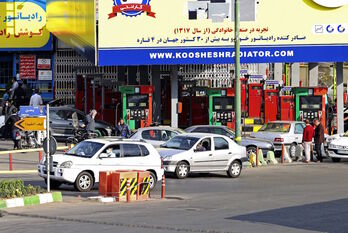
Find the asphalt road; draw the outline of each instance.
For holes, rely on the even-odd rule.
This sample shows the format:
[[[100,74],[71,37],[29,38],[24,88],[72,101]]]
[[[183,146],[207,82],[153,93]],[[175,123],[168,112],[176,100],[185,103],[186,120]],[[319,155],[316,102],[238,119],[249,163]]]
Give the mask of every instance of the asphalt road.
[[[238,180],[227,178],[224,173],[207,175],[203,174],[195,175],[183,180],[178,180],[174,178],[167,178],[167,199],[163,201],[159,198],[160,190],[153,192],[151,201],[127,203],[112,203],[104,204],[90,201],[83,197],[97,195],[97,189],[78,198],[76,192],[68,186],[62,186],[64,202],[31,207],[10,209],[0,217],[0,232],[99,232],[160,232],[289,232],[348,232],[348,188],[347,184],[348,174],[347,170],[348,166],[347,162],[336,164],[328,162],[321,164],[302,164],[246,169]],[[16,176],[23,178],[26,182],[44,187],[43,181],[34,174],[28,175],[7,175],[1,174],[0,179]]]

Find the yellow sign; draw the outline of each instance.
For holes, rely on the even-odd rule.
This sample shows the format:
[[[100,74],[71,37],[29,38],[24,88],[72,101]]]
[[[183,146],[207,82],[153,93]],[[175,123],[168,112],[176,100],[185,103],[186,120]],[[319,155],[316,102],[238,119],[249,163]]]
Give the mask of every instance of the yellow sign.
[[[40,48],[44,46],[48,43],[50,36],[49,32],[46,28],[46,13],[44,9],[45,5],[41,2],[35,3],[34,4],[35,0],[30,1],[16,1],[6,2],[0,1],[0,49],[5,48]]]
[[[15,123],[15,126],[19,129],[25,131],[44,131],[46,128],[45,122],[45,118],[23,118]]]

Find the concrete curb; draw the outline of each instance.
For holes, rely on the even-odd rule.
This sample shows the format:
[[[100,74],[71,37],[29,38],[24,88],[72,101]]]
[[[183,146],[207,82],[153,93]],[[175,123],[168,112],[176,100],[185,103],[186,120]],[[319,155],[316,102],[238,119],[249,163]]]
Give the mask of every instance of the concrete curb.
[[[36,195],[19,198],[7,199],[0,200],[0,209],[6,208],[10,208],[28,206],[43,204],[48,203],[57,202],[61,202],[62,200],[62,196],[61,192],[54,192],[52,193],[38,194]]]

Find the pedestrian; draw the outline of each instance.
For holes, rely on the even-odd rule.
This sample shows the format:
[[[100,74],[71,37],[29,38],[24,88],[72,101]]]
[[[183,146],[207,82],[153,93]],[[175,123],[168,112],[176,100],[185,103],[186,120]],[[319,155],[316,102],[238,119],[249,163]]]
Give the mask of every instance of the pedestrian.
[[[19,86],[18,82],[17,81],[16,77],[13,77],[11,81],[12,81],[12,86],[10,90],[10,99],[13,99],[14,98],[14,94],[16,90]]]
[[[117,128],[122,138],[129,138],[131,134],[131,132],[129,127],[125,122],[124,124],[124,120],[121,118],[117,126]]]
[[[315,130],[315,134],[314,139],[315,145],[315,149],[317,156],[317,162],[323,162],[322,151],[322,145],[324,142],[324,129],[321,123],[318,119],[316,119],[314,120]]]
[[[36,87],[34,94],[31,96],[29,105],[34,107],[38,107],[43,104],[42,98],[39,93],[39,89],[37,88]]]
[[[304,128],[302,142],[304,148],[305,156],[305,162],[308,163],[310,162],[311,158],[311,154],[312,142],[314,135],[314,129],[311,124],[310,124],[308,119],[306,120],[305,121],[306,127]]]
[[[1,106],[4,107],[7,100],[8,101],[10,99],[9,90],[7,87],[6,90],[2,97],[2,101]]]
[[[94,109],[90,111],[90,113],[86,116],[85,121],[85,128],[89,134],[91,133],[95,133],[95,116],[97,115],[97,111]]]
[[[14,149],[20,149],[19,143],[20,137],[21,136],[17,137],[17,135],[19,135],[20,130],[14,124],[20,120],[20,118],[17,113],[17,108],[13,108],[10,116],[8,121],[9,127],[11,130],[12,135],[12,139],[14,143]]]
[[[23,105],[24,105],[25,101],[25,91],[22,87],[23,82],[18,82],[18,87],[15,89],[14,94],[14,106],[15,104],[16,108],[18,108]]]
[[[16,107],[11,103],[12,102],[8,100],[5,102],[5,106],[4,104],[2,111],[2,115],[6,116],[5,117],[5,122],[7,121],[12,112],[12,109]]]

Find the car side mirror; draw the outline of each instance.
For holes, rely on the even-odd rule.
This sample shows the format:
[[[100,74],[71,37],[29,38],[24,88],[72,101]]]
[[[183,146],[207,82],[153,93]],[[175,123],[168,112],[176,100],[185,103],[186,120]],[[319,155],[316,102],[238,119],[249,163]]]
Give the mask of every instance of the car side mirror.
[[[108,155],[105,153],[101,153],[99,157],[101,159],[108,158]]]

